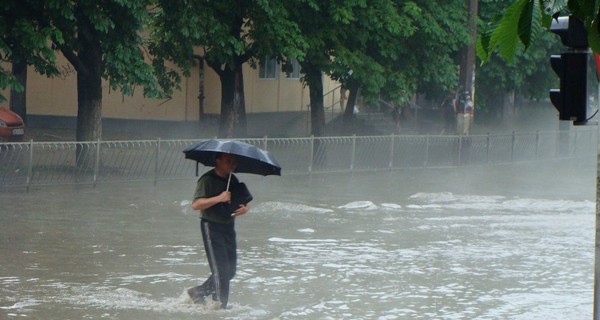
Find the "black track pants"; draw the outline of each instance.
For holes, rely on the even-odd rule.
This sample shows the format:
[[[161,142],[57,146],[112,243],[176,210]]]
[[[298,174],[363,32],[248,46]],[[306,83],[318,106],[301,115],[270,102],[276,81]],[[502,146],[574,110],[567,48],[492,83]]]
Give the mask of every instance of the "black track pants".
[[[196,288],[198,293],[205,296],[212,295],[213,300],[220,301],[222,308],[226,308],[228,301],[230,280],[235,276],[237,265],[237,255],[236,236],[234,227],[234,223],[226,224],[215,223],[205,220],[201,220],[200,225],[205,250],[211,272],[209,278],[201,285]]]

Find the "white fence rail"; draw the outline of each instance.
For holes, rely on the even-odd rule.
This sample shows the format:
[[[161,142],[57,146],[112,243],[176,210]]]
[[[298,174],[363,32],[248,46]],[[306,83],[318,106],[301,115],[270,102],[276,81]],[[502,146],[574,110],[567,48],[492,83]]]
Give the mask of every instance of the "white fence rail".
[[[270,151],[282,166],[282,175],[341,171],[388,170],[419,167],[442,167],[520,162],[562,158],[595,156],[597,148],[597,131],[595,127],[564,131],[465,136],[422,136],[410,135],[280,138],[238,139]],[[196,174],[196,162],[184,159],[182,149],[198,141],[194,140],[143,140],[137,141],[53,142],[0,143],[0,187],[28,187],[42,185],[69,184],[95,184],[105,182],[132,181],[156,181],[188,178]]]

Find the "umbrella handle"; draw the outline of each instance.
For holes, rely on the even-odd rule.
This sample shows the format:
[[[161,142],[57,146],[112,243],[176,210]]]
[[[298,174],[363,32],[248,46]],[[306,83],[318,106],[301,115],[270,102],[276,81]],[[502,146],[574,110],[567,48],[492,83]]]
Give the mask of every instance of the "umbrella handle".
[[[226,191],[228,192],[229,190],[230,184],[232,173],[233,172],[229,172],[229,175],[227,185]]]

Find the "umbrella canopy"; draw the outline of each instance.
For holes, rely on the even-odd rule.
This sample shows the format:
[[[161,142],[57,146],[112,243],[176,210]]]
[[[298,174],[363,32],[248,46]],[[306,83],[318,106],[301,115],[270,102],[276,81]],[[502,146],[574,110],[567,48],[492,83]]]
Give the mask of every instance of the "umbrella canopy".
[[[206,166],[216,166],[215,158],[218,153],[227,153],[235,155],[237,164],[235,172],[240,173],[247,173],[263,175],[281,175],[281,167],[270,153],[255,146],[235,140],[220,140],[213,139],[201,141],[183,150],[186,159],[194,160]]]

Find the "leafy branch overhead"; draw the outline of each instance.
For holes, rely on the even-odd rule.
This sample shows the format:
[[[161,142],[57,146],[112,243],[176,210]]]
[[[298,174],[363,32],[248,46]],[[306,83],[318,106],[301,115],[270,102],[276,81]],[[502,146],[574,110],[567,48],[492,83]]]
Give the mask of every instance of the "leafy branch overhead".
[[[553,18],[570,14],[582,20],[587,31],[589,45],[594,52],[600,52],[600,14],[599,10],[600,0],[556,0],[552,1],[546,0],[518,0],[508,7],[502,16],[494,22],[489,22],[480,30],[480,34],[477,40],[477,54],[482,61],[487,61],[497,48],[500,56],[507,60],[511,60],[515,55],[519,42],[527,49],[545,29],[549,30]]]

